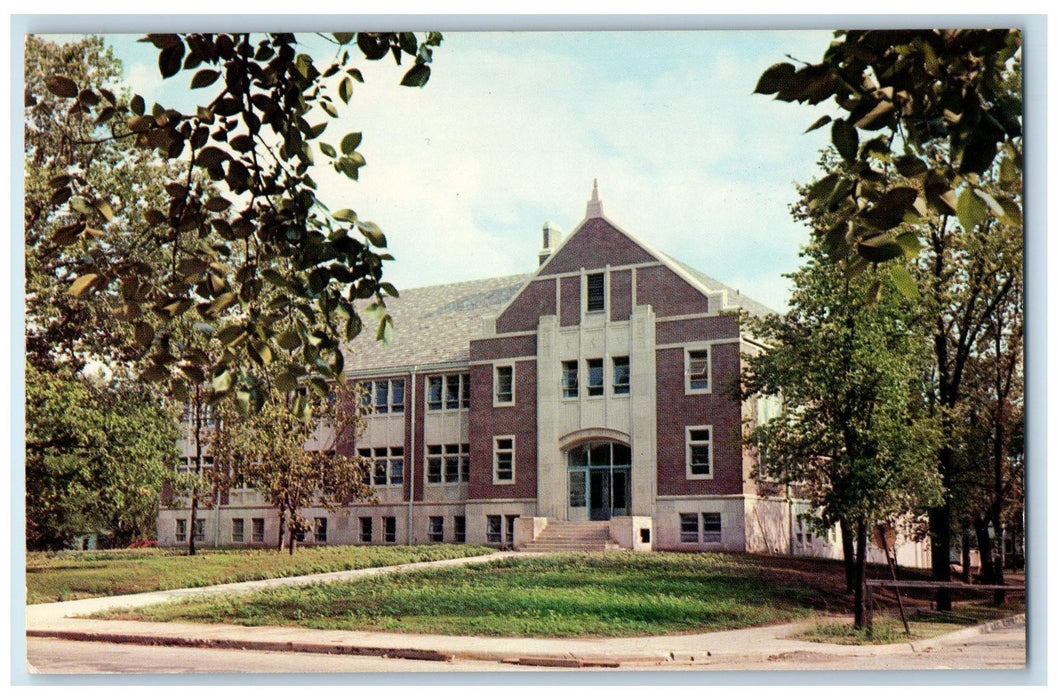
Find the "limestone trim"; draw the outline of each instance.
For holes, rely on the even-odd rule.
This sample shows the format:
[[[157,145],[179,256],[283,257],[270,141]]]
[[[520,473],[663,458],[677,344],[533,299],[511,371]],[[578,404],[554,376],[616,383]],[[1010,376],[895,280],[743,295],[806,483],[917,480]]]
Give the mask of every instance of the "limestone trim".
[[[631,436],[623,431],[613,429],[590,427],[576,430],[559,437],[558,444],[559,449],[564,452],[583,443],[596,440],[622,443],[631,447]]]

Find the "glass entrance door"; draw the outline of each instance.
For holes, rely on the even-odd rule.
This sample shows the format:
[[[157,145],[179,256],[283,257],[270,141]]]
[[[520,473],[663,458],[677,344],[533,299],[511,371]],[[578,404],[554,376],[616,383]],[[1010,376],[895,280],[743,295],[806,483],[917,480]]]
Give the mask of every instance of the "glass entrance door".
[[[631,511],[630,505],[631,497],[630,487],[631,483],[630,447],[619,443],[593,442],[580,445],[567,451],[568,483],[568,500],[567,517],[571,520],[607,520],[616,515],[628,515]]]

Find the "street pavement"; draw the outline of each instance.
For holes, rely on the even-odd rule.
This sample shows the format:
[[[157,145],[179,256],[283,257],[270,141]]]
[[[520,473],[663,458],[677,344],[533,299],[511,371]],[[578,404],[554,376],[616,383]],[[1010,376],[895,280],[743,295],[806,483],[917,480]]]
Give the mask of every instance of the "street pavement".
[[[887,645],[857,646],[815,643],[789,639],[813,622],[805,622],[699,634],[620,638],[543,639],[455,636],[220,624],[168,623],[86,619],[81,617],[109,609],[130,608],[202,594],[250,592],[270,587],[347,580],[387,572],[442,567],[526,554],[503,552],[480,557],[213,586],[26,606],[27,637],[97,642],[273,652],[352,655],[439,662],[487,661],[550,669],[577,668],[642,670],[651,668],[754,669],[765,665],[787,668],[927,668],[926,655],[947,649],[958,649],[947,668],[1023,668],[1025,663],[1024,616],[964,629],[940,638]],[[989,641],[989,633],[1002,632],[1006,653],[998,656],[992,648],[983,657],[963,650]]]

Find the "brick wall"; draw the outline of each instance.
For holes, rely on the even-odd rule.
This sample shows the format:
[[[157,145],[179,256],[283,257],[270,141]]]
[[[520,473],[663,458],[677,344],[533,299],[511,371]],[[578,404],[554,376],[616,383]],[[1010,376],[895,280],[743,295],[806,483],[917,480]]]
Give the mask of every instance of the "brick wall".
[[[737,378],[739,363],[738,343],[713,345],[711,355],[713,387],[712,393],[686,395],[684,380],[684,353],[682,348],[657,350],[658,495],[699,494],[734,494],[743,492],[743,465],[741,445],[741,405],[723,389]],[[687,425],[712,425],[713,479],[686,479],[686,430]]]
[[[515,366],[515,405],[510,407],[493,407],[493,371],[491,365],[475,365],[471,367],[470,447],[470,479],[468,487],[468,499],[513,498],[535,498],[537,493],[536,474],[537,455],[536,434],[536,361],[520,361]],[[500,435],[515,435],[515,480],[513,484],[493,484],[493,437]]]
[[[636,292],[637,304],[651,304],[657,317],[704,313],[709,311],[707,298],[697,289],[667,268],[661,266],[637,269],[636,278]]]
[[[556,311],[555,285],[553,280],[534,280],[515,298],[504,312],[496,319],[496,332],[504,333],[535,330],[538,324],[539,317],[543,315],[554,315]]]

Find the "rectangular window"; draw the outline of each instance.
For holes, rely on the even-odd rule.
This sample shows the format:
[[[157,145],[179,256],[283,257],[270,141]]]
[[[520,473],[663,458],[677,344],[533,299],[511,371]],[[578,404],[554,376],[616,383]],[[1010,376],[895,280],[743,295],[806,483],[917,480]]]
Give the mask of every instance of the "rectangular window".
[[[370,407],[374,414],[404,413],[404,379],[384,379],[382,380],[365,381],[361,383],[363,391],[361,398],[362,404],[365,408]]]
[[[389,383],[384,380],[374,382],[374,397],[373,406],[376,414],[385,414],[389,412]]]
[[[428,380],[428,385],[427,406],[429,410],[441,410],[442,406],[442,389],[443,381],[442,377],[436,376],[431,376]]]
[[[514,404],[514,366],[496,366],[494,373],[494,404]]]
[[[502,543],[502,515],[488,515],[486,533],[488,543],[498,544]]]
[[[442,449],[442,445],[429,445],[427,448],[427,479],[429,483],[441,483],[443,479],[443,473],[442,468],[443,464]]]
[[[721,543],[721,518],[720,513],[702,513],[702,542],[707,543]]]
[[[494,473],[493,477],[494,483],[503,482],[514,482],[514,436],[494,437]]]
[[[465,516],[454,516],[454,541],[458,543],[466,543],[466,520]]]
[[[252,530],[252,543],[263,543],[264,541],[265,529],[264,518],[254,518],[251,520]]]
[[[314,541],[318,543],[326,543],[327,539],[328,525],[327,518],[323,517],[314,518],[314,527],[313,531]]]
[[[575,360],[562,362],[562,380],[563,398],[576,398],[579,392],[578,381],[578,362]]]
[[[193,534],[195,542],[205,542],[205,519],[196,519],[194,525],[194,532]]]
[[[697,513],[680,513],[680,542],[685,543],[699,543],[699,521]]]
[[[504,539],[505,546],[513,547],[515,523],[518,516],[516,515],[504,515],[505,522]]]
[[[395,543],[397,538],[396,531],[396,526],[397,520],[395,516],[391,516],[383,518],[384,530],[384,542],[389,543]]]
[[[373,523],[371,517],[359,517],[359,541],[363,543],[368,543],[372,542],[372,527]]]
[[[569,471],[569,507],[578,508],[586,507],[586,478],[587,474],[584,470]]]
[[[613,395],[619,395],[629,394],[630,388],[630,366],[628,357],[615,357],[612,359],[613,365]]]
[[[185,542],[187,539],[187,521],[184,519],[176,519],[175,539],[179,542]]]
[[[587,396],[602,396],[604,392],[604,384],[603,359],[587,359],[588,378],[587,383]]]
[[[432,410],[456,410],[469,408],[470,398],[470,373],[428,377],[427,409]]]
[[[443,536],[444,520],[443,516],[429,516],[428,539],[433,542],[443,542]]]
[[[231,538],[233,543],[240,543],[244,542],[245,535],[244,530],[245,520],[240,518],[234,518],[231,522]]]
[[[710,387],[709,352],[706,348],[697,350],[687,350],[685,358],[685,368],[687,380],[686,389],[687,393],[708,391]]]
[[[687,431],[687,478],[712,478],[711,463],[711,428],[707,426],[688,426]]]
[[[394,447],[390,448],[389,467],[389,481],[390,485],[403,485],[403,480],[404,468],[403,451],[403,447]]]
[[[403,453],[403,447],[379,447],[377,448],[363,448],[358,450],[359,456],[365,461],[366,479],[372,486],[403,485],[404,466]]]
[[[427,483],[457,483],[461,481],[466,482],[469,478],[469,443],[461,444],[427,445],[426,467]]]
[[[605,273],[596,273],[587,275],[587,311],[601,311],[605,310]]]
[[[460,375],[448,375],[446,378],[445,409],[458,409],[460,406]]]

